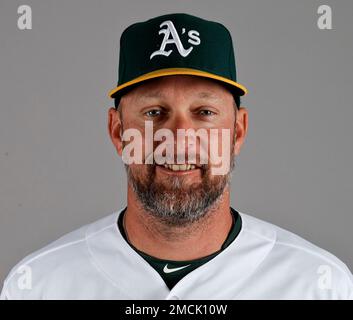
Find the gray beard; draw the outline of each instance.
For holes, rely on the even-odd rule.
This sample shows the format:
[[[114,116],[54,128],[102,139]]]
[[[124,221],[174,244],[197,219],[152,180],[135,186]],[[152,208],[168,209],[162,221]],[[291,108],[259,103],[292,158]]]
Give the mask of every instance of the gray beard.
[[[209,167],[204,165],[201,169],[201,182],[194,183],[186,185],[182,178],[170,176],[163,180],[163,182],[155,182],[156,169],[156,165],[147,165],[147,173],[144,178],[140,173],[134,173],[128,165],[125,165],[129,182],[144,210],[164,224],[164,225],[182,227],[193,223],[207,216],[207,214],[217,208],[226,188],[230,184],[232,172],[235,164],[234,157],[231,157],[229,173],[225,175],[211,176]]]

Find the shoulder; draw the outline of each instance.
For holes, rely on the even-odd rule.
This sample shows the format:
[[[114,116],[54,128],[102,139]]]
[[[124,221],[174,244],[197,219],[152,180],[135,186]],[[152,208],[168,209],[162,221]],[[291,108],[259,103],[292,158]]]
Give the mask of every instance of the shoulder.
[[[55,241],[25,257],[12,268],[4,282],[3,289],[1,293],[1,299],[37,299],[44,298],[43,287],[57,286],[61,279],[65,281],[76,276],[74,272],[88,273],[92,267],[90,263],[90,255],[86,244],[87,238],[111,226],[118,212],[115,212],[90,224],[85,225],[71,232],[66,234]]]
[[[273,245],[272,249],[262,264],[260,269],[264,274],[269,270],[276,270],[276,276],[283,281],[290,278],[298,284],[302,283],[309,288],[311,284],[317,288],[320,292],[330,292],[331,297],[353,299],[353,277],[347,265],[334,255],[297,235],[276,225],[240,212],[243,222],[243,232],[248,233],[253,237],[263,238],[266,241],[273,240]],[[325,288],[330,290],[324,290]]]

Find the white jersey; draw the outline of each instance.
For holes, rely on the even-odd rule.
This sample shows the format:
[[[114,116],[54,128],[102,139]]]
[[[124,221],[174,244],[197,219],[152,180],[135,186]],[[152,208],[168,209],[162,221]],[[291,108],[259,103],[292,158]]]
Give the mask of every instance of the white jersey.
[[[5,281],[0,299],[353,299],[353,277],[346,265],[333,255],[290,232],[276,226],[240,212],[242,220],[242,228],[236,239],[218,255],[188,274],[169,290],[160,275],[125,241],[118,228],[117,220],[121,210],[70,233],[38,251],[28,256],[12,269]]]

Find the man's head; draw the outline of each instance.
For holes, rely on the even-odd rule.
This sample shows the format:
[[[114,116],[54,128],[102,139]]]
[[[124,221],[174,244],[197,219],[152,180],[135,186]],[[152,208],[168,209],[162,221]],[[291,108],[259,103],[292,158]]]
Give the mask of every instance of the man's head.
[[[134,130],[141,132],[142,142],[138,145],[143,156],[144,163],[125,162],[129,181],[129,194],[133,194],[135,200],[148,212],[166,224],[180,226],[186,225],[198,220],[213,209],[226,193],[234,163],[234,156],[238,154],[247,130],[247,110],[240,107],[240,97],[246,93],[246,88],[237,81],[233,44],[229,31],[222,24],[186,14],[177,13],[165,15],[132,25],[125,29],[120,40],[119,69],[117,86],[108,94],[115,99],[117,109],[110,108],[108,125],[109,133],[118,152],[123,158],[129,146],[124,138],[124,133]],[[172,140],[158,138],[149,145],[146,138],[149,132],[145,123],[152,124],[153,133],[168,130],[173,136]],[[181,145],[177,133],[183,129],[201,132],[190,145]],[[216,170],[215,159],[219,154],[226,155],[228,170],[222,174],[213,174]],[[156,155],[163,159],[172,149],[172,156],[167,165],[155,159]],[[181,163],[178,158],[182,154],[185,158],[184,166],[172,165]],[[189,152],[193,147],[197,149],[195,160]],[[201,161],[205,154],[209,161],[205,163]],[[223,131],[227,131],[229,137],[223,136]],[[153,162],[147,161],[152,153]],[[189,143],[189,136],[184,142]]]
[[[154,133],[160,129],[169,129],[177,136],[177,129],[205,129],[209,135],[211,129],[229,129],[231,145],[230,151],[228,155],[230,159],[230,171],[224,175],[213,175],[211,171],[212,163],[200,165],[193,170],[185,171],[174,171],[156,163],[150,164],[134,164],[126,165],[130,187],[143,208],[151,214],[170,225],[182,225],[189,224],[201,218],[217,205],[228,186],[232,169],[234,165],[234,156],[238,154],[245,138],[247,127],[247,111],[243,108],[236,109],[233,95],[222,85],[213,80],[192,76],[177,75],[158,78],[147,81],[132,90],[122,97],[118,111],[113,108],[109,109],[109,122],[108,127],[111,138],[120,156],[123,154],[123,149],[126,144],[122,138],[123,131],[132,128],[139,130],[142,134],[142,150],[145,150],[145,121],[152,121]],[[200,151],[200,141],[197,141],[196,151],[198,156]],[[153,147],[154,151],[161,142],[156,142]],[[186,155],[185,164],[189,163]],[[222,152],[220,144],[218,149]]]

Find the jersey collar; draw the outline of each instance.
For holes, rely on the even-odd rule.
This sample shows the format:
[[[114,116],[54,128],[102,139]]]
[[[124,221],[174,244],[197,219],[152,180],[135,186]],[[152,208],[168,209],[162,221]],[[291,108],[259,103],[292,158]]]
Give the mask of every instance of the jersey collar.
[[[273,229],[265,228],[253,218],[243,213],[238,211],[242,219],[242,228],[237,237],[233,242],[213,259],[191,272],[181,279],[170,291],[156,270],[151,267],[125,240],[118,229],[117,222],[119,216],[123,208],[102,220],[89,226],[86,233],[86,244],[92,261],[100,272],[128,299],[170,299],[176,296],[182,299],[207,299],[211,296],[215,299],[229,299],[229,290],[235,293],[241,290],[241,286],[245,279],[251,275],[271,251],[275,242],[276,234]],[[220,288],[227,288],[227,290],[220,290]]]

